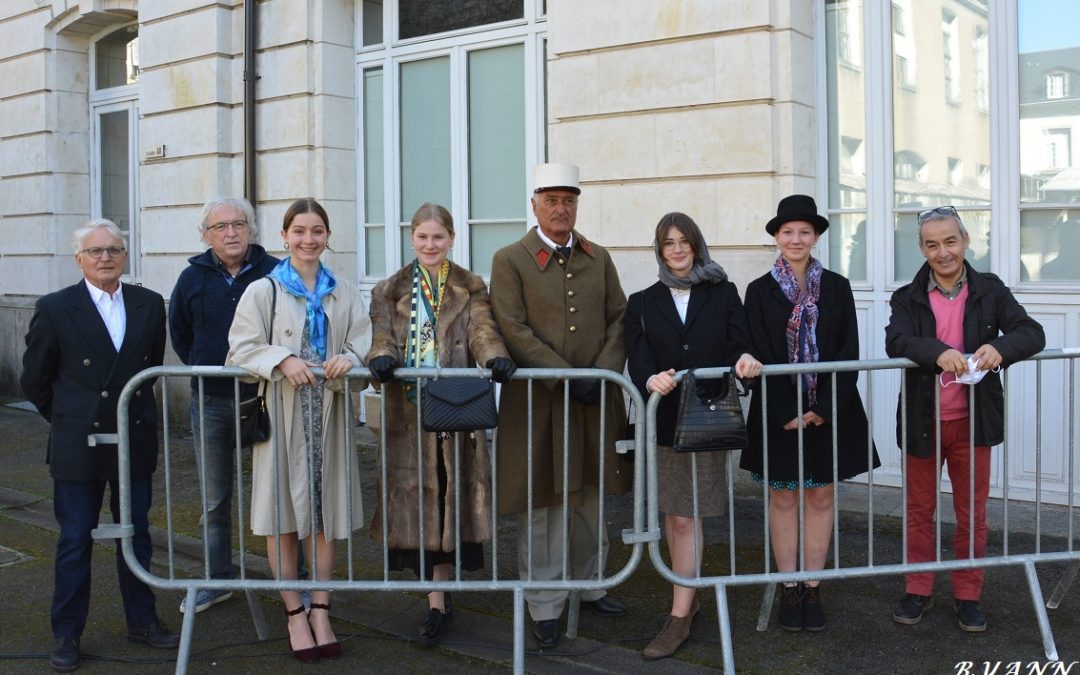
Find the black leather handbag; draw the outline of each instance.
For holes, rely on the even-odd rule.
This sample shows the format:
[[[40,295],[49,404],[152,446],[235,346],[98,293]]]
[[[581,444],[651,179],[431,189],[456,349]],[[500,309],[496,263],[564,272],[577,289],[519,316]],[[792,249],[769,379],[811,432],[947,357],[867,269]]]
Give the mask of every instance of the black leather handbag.
[[[423,385],[422,410],[422,427],[425,432],[462,432],[494,428],[498,423],[498,414],[496,408],[494,386],[490,379],[471,377],[450,377],[442,378],[437,376]]]
[[[240,420],[240,447],[250,447],[257,443],[267,442],[270,438],[270,427],[271,423],[265,400],[265,391],[266,381],[261,381],[259,388],[259,394],[254,397],[240,402],[238,413]],[[272,301],[267,342],[272,344],[272,335],[274,316],[276,309],[276,283],[271,279],[272,293]]]
[[[703,395],[699,392],[694,371],[689,370],[683,380],[673,446],[674,452],[729,451],[748,447],[749,439],[742,408],[739,401],[740,396],[734,375],[729,373],[718,380],[716,391]]]
[[[239,412],[240,420],[241,447],[249,447],[255,444],[268,441],[270,437],[270,418],[266,407],[265,396],[261,395],[240,402]]]

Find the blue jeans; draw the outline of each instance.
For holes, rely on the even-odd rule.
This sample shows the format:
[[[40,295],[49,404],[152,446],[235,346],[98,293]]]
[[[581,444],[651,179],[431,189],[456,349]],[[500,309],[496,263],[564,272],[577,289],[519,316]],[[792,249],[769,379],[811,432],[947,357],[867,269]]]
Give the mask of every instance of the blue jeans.
[[[92,530],[97,527],[106,484],[110,491],[110,505],[114,523],[119,522],[119,496],[117,479],[103,481],[72,481],[54,480],[54,513],[60,528],[54,567],[54,592],[51,609],[51,623],[54,637],[80,637],[85,627],[89,608],[91,582]],[[147,585],[135,577],[124,561],[121,547],[117,541],[116,556],[118,579],[128,628],[134,630],[156,621],[155,595]],[[149,570],[152,556],[152,545],[149,532],[148,517],[152,494],[152,483],[150,478],[132,480],[132,521],[134,528],[133,544],[136,557],[142,567]]]
[[[193,394],[191,404],[191,421],[197,470],[200,481],[205,470],[205,484],[206,510],[201,520],[210,575],[214,579],[224,579],[233,578],[231,539],[231,510],[234,473],[235,439],[234,397],[203,396],[203,417],[200,421],[200,406],[197,394]]]

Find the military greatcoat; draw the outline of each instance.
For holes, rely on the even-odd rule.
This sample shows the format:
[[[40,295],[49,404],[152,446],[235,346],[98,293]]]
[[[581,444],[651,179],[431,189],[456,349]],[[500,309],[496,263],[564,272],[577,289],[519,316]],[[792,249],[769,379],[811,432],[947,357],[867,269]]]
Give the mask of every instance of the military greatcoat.
[[[543,242],[534,228],[518,241],[496,252],[492,263],[491,292],[493,312],[512,359],[522,368],[602,368],[622,373],[626,356],[623,322],[626,300],[609,253],[575,231],[572,251],[568,261]],[[566,489],[571,507],[580,505],[582,485],[602,487],[602,494],[622,494],[632,487],[632,465],[614,454],[614,442],[625,427],[626,415],[620,388],[608,383],[606,398],[598,405],[584,406],[570,399]],[[561,506],[563,497],[564,439],[564,394],[561,381],[541,380],[534,382],[532,395],[533,507]],[[529,429],[527,380],[514,380],[502,387],[497,458],[497,501],[499,513],[519,513],[527,510],[528,488],[527,462]],[[600,442],[601,409],[605,411],[605,438]],[[600,453],[604,455],[603,486],[600,480]]]

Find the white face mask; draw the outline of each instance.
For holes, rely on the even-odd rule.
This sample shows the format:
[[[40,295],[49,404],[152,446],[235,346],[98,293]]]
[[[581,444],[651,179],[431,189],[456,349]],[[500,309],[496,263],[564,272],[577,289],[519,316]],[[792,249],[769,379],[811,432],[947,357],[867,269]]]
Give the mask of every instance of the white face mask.
[[[954,383],[974,385],[981,381],[990,370],[978,370],[978,362],[973,355],[967,359],[968,369],[964,374],[954,376],[954,379],[947,382],[943,379],[947,373],[941,373],[938,378],[943,389]],[[1000,366],[993,369],[993,372],[999,372]]]

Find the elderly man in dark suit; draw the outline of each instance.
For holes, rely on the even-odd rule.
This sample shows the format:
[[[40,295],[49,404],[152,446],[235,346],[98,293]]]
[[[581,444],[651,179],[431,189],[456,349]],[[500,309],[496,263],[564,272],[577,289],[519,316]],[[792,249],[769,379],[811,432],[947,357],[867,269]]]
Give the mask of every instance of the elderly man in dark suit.
[[[90,445],[88,436],[117,432],[117,400],[126,383],[139,371],[162,364],[166,329],[163,297],[151,291],[120,282],[126,257],[122,234],[112,221],[95,219],[75,232],[73,239],[77,264],[85,279],[71,286],[39,299],[27,334],[21,385],[28,398],[51,425],[47,457],[54,484],[54,512],[60,527],[56,553],[51,622],[55,640],[49,662],[56,671],[69,672],[79,666],[79,641],[88,616],[91,578],[92,530],[96,527],[107,485],[114,522],[119,522],[118,462],[116,445]],[[133,396],[129,412],[131,449],[131,499],[135,554],[142,568],[150,569],[152,549],[148,521],[157,452],[156,405],[151,381],[145,382]],[[131,572],[117,546],[117,569],[130,640],[161,648],[177,648],[180,636],[169,631],[156,614],[154,592]]]

